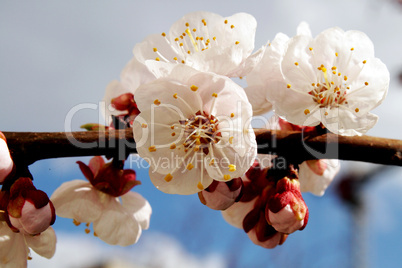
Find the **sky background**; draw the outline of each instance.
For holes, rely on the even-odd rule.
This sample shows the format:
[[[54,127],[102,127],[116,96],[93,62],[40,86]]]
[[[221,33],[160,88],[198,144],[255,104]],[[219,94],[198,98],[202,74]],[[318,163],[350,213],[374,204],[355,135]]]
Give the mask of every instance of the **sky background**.
[[[201,10],[214,12],[226,17],[238,12],[248,12],[257,19],[256,48],[265,44],[279,32],[293,36],[299,23],[304,20],[310,25],[313,35],[331,27],[338,26],[345,30],[359,30],[365,32],[374,43],[376,54],[388,67],[391,74],[391,84],[387,99],[374,111],[381,119],[367,135],[401,139],[402,135],[401,111],[402,89],[397,79],[402,67],[402,8],[392,1],[378,0],[353,0],[325,1],[321,0],[227,1],[186,1],[182,0],[164,1],[149,0],[145,1],[4,1],[0,1],[0,130],[5,131],[64,131],[67,114],[78,105],[97,104],[102,99],[106,85],[112,80],[118,79],[122,69],[132,56],[132,47],[150,34],[167,32],[172,24],[186,13]],[[225,223],[219,212],[210,210],[199,202],[197,196],[175,196],[164,194],[154,188],[145,169],[137,169],[137,177],[143,185],[133,188],[148,200],[153,208],[150,230],[144,231],[138,244],[125,248],[107,246],[91,235],[86,235],[83,226],[75,227],[71,220],[58,218],[54,226],[58,236],[57,253],[51,261],[35,256],[28,267],[90,267],[103,262],[129,263],[129,267],[289,267],[356,267],[358,263],[371,267],[393,267],[402,262],[401,250],[402,232],[399,227],[402,223],[402,168],[389,168],[379,173],[362,188],[362,202],[364,209],[360,217],[340,200],[337,194],[337,183],[346,173],[363,174],[372,172],[380,166],[347,162],[343,163],[343,170],[323,198],[307,194],[303,195],[310,211],[309,223],[304,231],[292,234],[284,245],[272,250],[263,249],[251,243],[244,232]],[[47,192],[49,196],[64,181],[84,178],[75,163],[77,158],[39,161],[30,167],[36,187]],[[98,110],[84,109],[75,114],[72,120],[72,130],[79,130],[81,124],[100,121]],[[126,167],[135,162],[135,158],[130,158]],[[90,158],[79,158],[87,163]]]

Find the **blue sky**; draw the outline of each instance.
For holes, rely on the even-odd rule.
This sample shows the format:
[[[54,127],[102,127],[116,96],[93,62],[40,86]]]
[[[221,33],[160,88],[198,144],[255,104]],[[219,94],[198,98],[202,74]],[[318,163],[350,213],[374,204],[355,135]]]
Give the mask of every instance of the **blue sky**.
[[[167,31],[172,23],[188,12],[204,10],[228,16],[240,11],[250,13],[257,18],[256,48],[262,46],[278,32],[294,35],[299,21],[308,21],[314,35],[329,27],[338,26],[346,30],[352,29],[364,31],[372,40],[376,49],[376,55],[386,63],[390,71],[392,80],[388,97],[374,112],[380,116],[379,123],[367,134],[375,136],[401,139],[402,125],[397,116],[401,111],[402,90],[395,78],[402,67],[402,28],[402,9],[386,0],[326,1],[310,0],[301,2],[296,0],[252,1],[213,1],[191,2],[182,0],[166,1],[75,1],[1,1],[0,6],[0,90],[3,95],[0,99],[0,127],[2,131],[65,131],[65,117],[76,105],[88,103],[96,104],[102,99],[106,85],[113,79],[118,79],[121,69],[131,57],[133,46],[150,34]],[[153,208],[150,230],[144,232],[139,243],[126,249],[121,248],[113,249],[98,243],[98,239],[84,234],[83,228],[75,227],[70,220],[57,219],[55,229],[60,235],[59,240],[62,251],[53,262],[37,260],[37,267],[59,267],[68,260],[58,257],[65,253],[72,238],[87,245],[91,247],[85,255],[96,259],[113,250],[130,260],[131,252],[136,256],[144,256],[143,247],[151,253],[171,258],[171,262],[187,260],[181,267],[212,267],[212,262],[219,267],[285,267],[298,264],[303,267],[351,267],[354,246],[351,242],[356,233],[352,228],[352,218],[349,212],[336,196],[334,186],[321,198],[308,194],[304,196],[310,211],[310,220],[305,230],[291,235],[284,245],[273,250],[262,249],[252,244],[242,230],[235,229],[224,222],[219,212],[213,211],[199,203],[197,196],[170,196],[157,191],[150,182],[146,170],[137,170],[138,179],[144,183],[134,189],[149,200]],[[363,194],[366,213],[359,233],[365,260],[371,267],[391,267],[402,261],[400,254],[402,231],[398,227],[402,222],[402,199],[400,195],[402,188],[402,172],[400,168],[393,168],[375,177],[374,181],[364,187]],[[74,157],[36,162],[31,168],[37,187],[46,191],[50,195],[63,181],[84,178],[80,173]],[[76,114],[72,119],[72,130],[79,130],[79,126],[88,122],[99,122],[98,110],[86,109]],[[344,170],[368,172],[370,167],[345,163]],[[160,250],[151,246],[155,239],[165,246]],[[178,249],[169,255],[162,255],[165,248]]]

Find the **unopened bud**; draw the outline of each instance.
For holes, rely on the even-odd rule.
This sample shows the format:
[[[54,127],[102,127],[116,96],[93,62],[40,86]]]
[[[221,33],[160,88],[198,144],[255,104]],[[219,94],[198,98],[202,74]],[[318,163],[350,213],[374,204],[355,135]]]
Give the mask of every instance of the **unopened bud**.
[[[231,206],[238,201],[241,195],[242,186],[242,182],[241,178],[235,178],[227,182],[215,181],[206,189],[198,193],[199,198],[202,203],[212,209],[219,210],[225,210]]]
[[[285,177],[277,182],[276,193],[269,199],[266,207],[265,216],[268,223],[269,223],[279,232],[290,234],[298,230],[304,229],[308,221],[308,209],[303,199],[301,194],[298,180]]]
[[[8,203],[7,210],[9,217],[9,221],[13,228],[24,234],[35,235],[44,231],[55,222],[55,210],[52,203],[44,192],[36,189],[33,185],[31,179],[23,177],[14,182],[14,183],[10,189],[10,198]]]
[[[257,245],[270,249],[274,248],[279,245],[282,245],[285,241],[288,235],[277,231],[270,225],[267,222],[264,215],[264,212],[258,209],[251,211],[245,218],[243,223],[244,225],[244,229],[252,242]],[[251,225],[254,226],[250,229]],[[253,222],[253,224],[249,225]]]

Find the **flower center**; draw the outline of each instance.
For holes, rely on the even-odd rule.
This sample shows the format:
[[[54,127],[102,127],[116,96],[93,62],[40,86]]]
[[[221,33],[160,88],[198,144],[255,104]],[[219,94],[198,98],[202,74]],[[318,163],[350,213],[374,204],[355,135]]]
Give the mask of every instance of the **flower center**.
[[[154,60],[158,61],[173,62],[185,64],[188,57],[198,52],[204,51],[214,46],[219,46],[218,41],[216,36],[211,36],[205,19],[202,19],[199,27],[191,25],[187,22],[185,24],[185,28],[182,34],[178,36],[174,36],[170,40],[166,37],[166,33],[162,33],[162,36],[171,48],[172,48],[176,55],[170,60],[169,57],[165,57],[155,46],[153,49],[157,56]],[[232,24],[229,24],[227,19],[222,22],[227,26],[229,31],[231,31],[236,27]],[[238,45],[240,41],[236,41],[234,45]]]
[[[218,124],[218,119],[212,115],[208,115],[204,112],[197,111],[195,115],[188,119],[184,120],[180,120],[179,122],[184,131],[185,139],[183,145],[186,153],[189,149],[193,149],[196,152],[202,150],[206,156],[209,151],[208,146],[210,142],[216,143],[220,140],[221,134],[217,129]]]
[[[304,92],[300,89],[292,87],[293,86],[287,83],[287,88],[305,95],[308,94],[316,105],[312,111],[305,109],[303,114],[307,115],[315,111],[320,108],[325,108],[325,115],[328,115],[328,110],[334,108],[339,108],[358,113],[360,108],[356,107],[349,107],[347,99],[348,99],[350,95],[355,94],[369,85],[369,83],[365,82],[360,86],[356,83],[352,84],[353,76],[350,80],[348,76],[341,73],[336,66],[337,61],[339,64],[339,54],[335,53],[335,58],[334,65],[332,66],[330,71],[322,64],[317,68],[318,72],[316,70],[316,81],[309,81],[312,88],[308,93]],[[307,79],[309,78],[300,66],[298,62],[293,63],[301,72],[304,77]],[[345,67],[346,66],[350,65],[354,48],[351,48]],[[367,61],[363,59],[360,71],[353,77],[357,78]],[[313,58],[315,61],[313,48],[309,48]]]

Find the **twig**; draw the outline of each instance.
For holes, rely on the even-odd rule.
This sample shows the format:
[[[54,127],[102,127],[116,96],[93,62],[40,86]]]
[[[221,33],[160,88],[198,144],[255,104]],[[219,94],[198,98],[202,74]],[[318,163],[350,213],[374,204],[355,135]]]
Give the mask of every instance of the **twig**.
[[[307,134],[300,131],[283,131],[256,129],[258,152],[265,154],[275,154],[283,157],[289,162],[300,162],[312,159],[335,159],[361,161],[381,164],[402,166],[402,141],[368,136],[355,136],[351,137],[335,135],[331,133],[321,134]],[[3,132],[6,137],[13,158],[26,164],[31,164],[38,160],[63,157],[100,155],[118,156],[123,160],[129,153],[136,153],[132,130],[127,128],[126,130],[90,131],[73,132],[69,133],[61,132]]]

